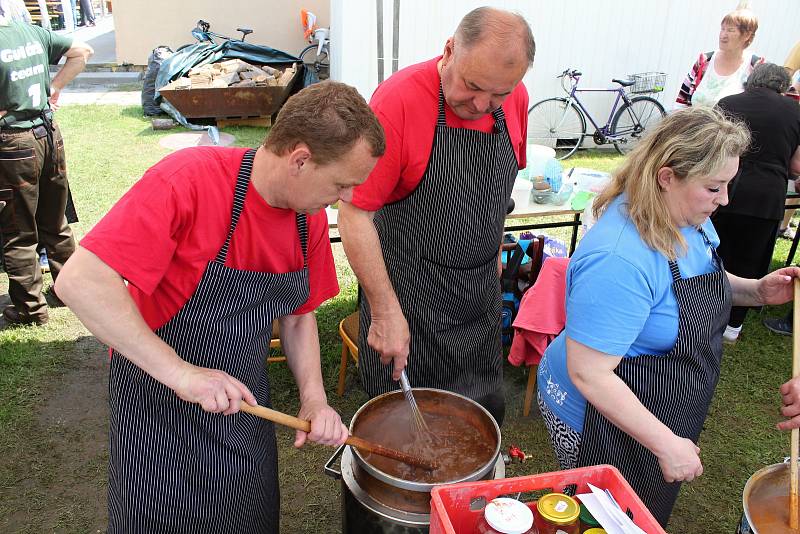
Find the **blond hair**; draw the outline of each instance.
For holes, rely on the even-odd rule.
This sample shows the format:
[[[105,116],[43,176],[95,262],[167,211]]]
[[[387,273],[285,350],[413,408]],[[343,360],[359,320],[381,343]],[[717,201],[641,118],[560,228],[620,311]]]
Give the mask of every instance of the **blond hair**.
[[[686,243],[678,226],[669,216],[667,206],[658,179],[658,169],[669,167],[679,180],[689,180],[713,175],[723,167],[728,158],[740,156],[747,149],[750,139],[749,131],[745,125],[716,109],[691,107],[670,114],[644,136],[613,176],[612,181],[595,200],[593,207],[595,217],[599,217],[613,200],[621,194],[626,193],[628,215],[645,243],[671,260],[676,260],[678,250],[685,254]]]

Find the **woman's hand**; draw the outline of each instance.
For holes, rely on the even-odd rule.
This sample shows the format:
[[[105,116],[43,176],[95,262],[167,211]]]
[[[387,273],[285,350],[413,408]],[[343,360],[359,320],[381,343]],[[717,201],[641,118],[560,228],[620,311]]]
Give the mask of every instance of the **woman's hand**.
[[[756,281],[756,290],[758,303],[764,305],[783,304],[793,299],[793,278],[800,278],[800,268],[796,267],[786,267],[770,273]]]
[[[673,439],[669,440],[662,449],[657,451],[656,454],[665,481],[669,483],[685,481],[689,482],[703,474],[703,467],[699,457],[700,449],[695,443],[688,439],[673,435]]]
[[[567,337],[567,359],[569,375],[576,387],[597,410],[611,422],[653,453],[659,462],[664,478],[667,482],[682,481],[690,481],[702,474],[703,470],[699,457],[699,448],[690,440],[676,436],[673,431],[648,410],[628,386],[613,371],[623,358],[600,353]],[[665,390],[664,395],[676,395]]]

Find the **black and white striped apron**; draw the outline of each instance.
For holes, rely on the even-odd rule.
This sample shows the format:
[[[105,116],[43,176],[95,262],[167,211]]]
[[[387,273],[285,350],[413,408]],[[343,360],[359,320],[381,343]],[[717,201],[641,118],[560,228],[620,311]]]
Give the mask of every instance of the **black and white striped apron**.
[[[109,533],[277,532],[279,527],[279,501],[276,442],[273,423],[242,413],[227,416],[205,412],[198,404],[188,403],[115,351],[111,360],[110,383]],[[244,156],[236,183],[231,223],[226,240],[215,259],[209,263],[193,295],[170,321],[154,332],[186,361],[200,367],[220,369],[246,384],[261,405],[270,406],[270,392],[265,360],[267,356],[273,319],[291,313],[307,300],[309,292],[306,258],[307,234],[305,214],[296,215],[305,266],[301,270],[277,275],[236,269],[224,266],[231,239],[245,203],[255,151],[251,150]]]
[[[718,271],[683,279],[675,261],[669,263],[673,281],[672,285],[678,304],[678,335],[673,349],[663,356],[647,355],[623,359],[615,370],[646,408],[677,435],[697,443],[719,378],[722,353],[722,334],[727,323],[732,301],[731,288],[721,260],[703,231],[699,229],[712,254]],[[578,458],[578,466],[612,464],[618,468],[661,525],[665,527],[682,484],[665,482],[656,456],[601,415],[591,404],[587,404],[584,426]]]
[[[407,371],[412,386],[444,389],[464,395],[484,405],[501,424],[504,413],[500,327],[501,300],[497,261],[506,212],[518,166],[501,107],[492,113],[495,122],[494,133],[447,127],[445,120],[445,100],[440,86],[437,122],[430,159],[420,184],[407,198],[380,208],[374,219],[388,273],[410,328],[411,340]],[[370,321],[368,299],[362,299],[360,316],[359,365],[362,381],[368,394],[374,396],[396,389],[398,385],[392,379],[392,366],[382,366],[378,354],[366,344]]]

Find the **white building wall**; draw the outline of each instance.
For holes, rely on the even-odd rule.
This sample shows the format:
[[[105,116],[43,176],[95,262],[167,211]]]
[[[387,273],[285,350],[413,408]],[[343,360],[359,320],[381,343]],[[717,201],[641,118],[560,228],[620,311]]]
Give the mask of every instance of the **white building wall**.
[[[536,61],[524,80],[533,103],[562,92],[555,76],[568,67],[580,69],[584,74],[581,87],[608,87],[612,78],[645,71],[660,71],[668,74],[666,88],[659,98],[667,109],[671,108],[681,82],[700,52],[716,49],[720,23],[725,14],[736,8],[739,0],[359,0],[331,0],[333,55],[333,77],[357,87],[367,99],[378,85],[377,3],[382,2],[384,15],[384,44],[386,77],[391,73],[393,11],[395,2],[399,2],[399,68],[437,56],[465,13],[480,5],[490,5],[522,13],[531,25],[537,45]],[[792,46],[800,39],[800,0],[751,0],[751,7],[759,17],[759,28],[750,51],[765,56],[769,61],[782,64]],[[611,98],[600,94],[584,99],[597,120],[605,121]]]

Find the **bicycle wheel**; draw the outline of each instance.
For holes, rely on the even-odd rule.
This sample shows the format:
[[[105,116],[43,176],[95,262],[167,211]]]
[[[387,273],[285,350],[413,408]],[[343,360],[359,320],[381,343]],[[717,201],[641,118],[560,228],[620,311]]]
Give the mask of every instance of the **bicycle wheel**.
[[[327,48],[323,48],[322,52],[318,55],[318,45],[314,44],[304,48],[299,55],[305,67],[313,70],[317,75],[320,80],[328,79],[330,74],[330,60]]]
[[[564,98],[550,98],[534,104],[528,111],[528,143],[540,144],[555,149],[557,159],[565,159],[571,156],[579,148],[586,133],[586,121],[579,109]]]
[[[630,152],[638,143],[648,129],[652,129],[666,114],[662,105],[652,97],[640,96],[631,99],[630,105],[625,104],[618,110],[613,119],[609,132],[610,137],[620,136],[613,143],[619,153],[624,155]]]

